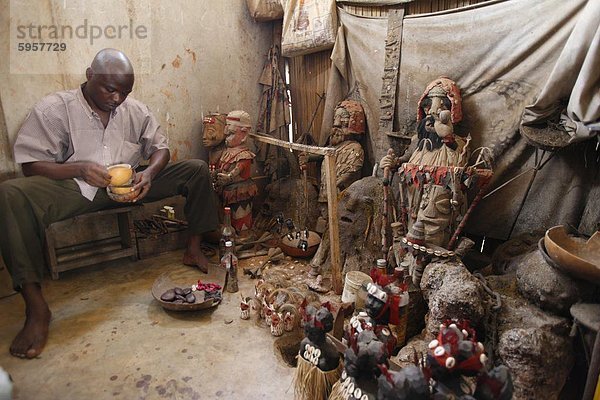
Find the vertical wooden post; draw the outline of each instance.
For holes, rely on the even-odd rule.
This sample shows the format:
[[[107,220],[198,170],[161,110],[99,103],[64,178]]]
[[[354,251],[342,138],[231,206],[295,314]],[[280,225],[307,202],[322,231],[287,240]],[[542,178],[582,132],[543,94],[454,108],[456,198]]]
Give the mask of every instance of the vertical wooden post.
[[[340,250],[338,214],[336,175],[335,167],[336,157],[335,153],[329,153],[325,155],[324,161],[325,175],[327,186],[328,208],[328,220],[330,241],[330,245],[332,276],[332,282],[333,288],[336,294],[341,294],[343,289],[342,276],[342,270]]]

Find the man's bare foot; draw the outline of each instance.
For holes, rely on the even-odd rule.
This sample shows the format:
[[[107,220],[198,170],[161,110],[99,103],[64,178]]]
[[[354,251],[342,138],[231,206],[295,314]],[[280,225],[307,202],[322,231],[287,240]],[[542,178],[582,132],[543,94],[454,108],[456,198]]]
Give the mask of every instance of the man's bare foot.
[[[183,258],[183,264],[185,265],[197,267],[200,271],[204,273],[208,273],[208,267],[209,260],[201,251],[197,254],[193,254],[189,253],[187,249]]]
[[[34,358],[40,355],[47,341],[51,316],[50,310],[41,293],[41,289],[38,284],[25,284],[22,290],[22,294],[26,304],[26,320],[23,327],[12,342],[10,349],[10,353],[14,356],[22,358]]]
[[[209,260],[203,252],[201,248],[202,236],[198,235],[193,235],[188,239],[188,243],[183,259],[183,265],[193,266],[197,267],[200,271],[204,273],[208,273],[208,268]]]

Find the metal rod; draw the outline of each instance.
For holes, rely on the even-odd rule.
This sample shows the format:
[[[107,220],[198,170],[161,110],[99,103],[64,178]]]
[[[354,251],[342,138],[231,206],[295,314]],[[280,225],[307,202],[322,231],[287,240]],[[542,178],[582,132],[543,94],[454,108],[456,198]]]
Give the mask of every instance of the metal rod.
[[[510,239],[523,208],[527,199],[534,181],[537,175],[537,172],[541,170],[553,156],[556,153],[551,153],[550,157],[545,161],[543,160],[546,153],[546,149],[542,151],[542,155],[538,158],[538,153],[539,149],[537,147],[535,150],[535,157],[536,163],[533,169],[533,174],[530,179],[524,195],[519,207],[516,215],[509,232],[508,237]]]

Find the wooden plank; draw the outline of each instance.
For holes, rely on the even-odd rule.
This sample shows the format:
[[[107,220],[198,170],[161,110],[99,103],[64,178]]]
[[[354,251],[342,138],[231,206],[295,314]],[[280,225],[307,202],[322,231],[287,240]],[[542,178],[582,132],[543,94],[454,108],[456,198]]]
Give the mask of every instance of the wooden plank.
[[[274,138],[270,136],[253,133],[250,133],[249,136],[261,142],[271,144],[277,146],[311,154],[324,155],[330,155],[335,153],[335,148],[314,146],[300,144],[296,143],[292,143],[282,140]]]
[[[330,242],[330,249],[332,276],[332,285],[335,293],[340,295],[343,289],[341,257],[340,253],[339,230],[339,223],[337,197],[336,173],[335,166],[336,158],[335,154],[329,154],[325,156],[324,164],[328,203],[328,218]]]
[[[396,96],[401,54],[402,34],[402,22],[404,15],[404,9],[390,9],[388,19],[388,28],[386,40],[384,66],[384,71],[382,79],[382,87],[379,101],[380,105],[379,136],[391,135],[393,128],[393,124],[396,100]]]
[[[85,258],[72,261],[57,265],[57,272],[61,272],[86,266],[93,264],[96,264],[121,258],[133,256],[135,251],[133,248],[127,249],[117,250],[113,252],[96,255],[92,257],[85,257]]]
[[[95,256],[106,253],[110,253],[123,249],[120,243],[120,239],[121,238],[117,237],[111,242],[100,245],[93,245],[83,249],[77,251],[57,254],[57,260],[59,266],[66,263],[71,261],[76,260],[87,258],[90,264],[95,262]]]

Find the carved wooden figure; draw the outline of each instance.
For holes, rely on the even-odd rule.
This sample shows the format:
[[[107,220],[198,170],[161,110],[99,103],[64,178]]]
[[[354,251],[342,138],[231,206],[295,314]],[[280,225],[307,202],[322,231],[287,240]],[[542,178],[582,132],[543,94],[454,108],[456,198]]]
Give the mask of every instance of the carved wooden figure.
[[[252,207],[252,199],[257,195],[257,186],[251,178],[251,165],[255,156],[246,145],[247,136],[251,129],[250,115],[244,111],[239,110],[230,112],[226,117],[225,138],[226,147],[221,156],[216,166],[216,171],[214,175],[214,184],[224,206],[229,206],[232,211],[232,224],[238,233],[251,229],[253,224]]]
[[[333,124],[329,138],[329,145],[336,149],[336,159],[335,163],[336,183],[338,191],[342,191],[361,177],[361,171],[364,161],[364,150],[358,141],[365,132],[365,116],[363,108],[359,102],[352,100],[344,100],[335,107]],[[317,231],[322,233],[327,220],[327,194],[325,164],[321,168],[321,181],[318,198],[321,207],[321,216]],[[300,169],[305,169],[307,161],[313,161],[319,158],[310,157],[306,154],[302,154],[299,158]]]
[[[208,153],[208,162],[209,166],[216,166],[218,163],[222,153],[225,149],[225,135],[224,131],[226,123],[225,120],[227,115],[216,113],[211,113],[203,118],[203,133],[202,142],[204,147]]]
[[[423,223],[425,243],[440,246],[446,248],[457,221],[465,214],[465,199],[464,190],[461,185],[462,170],[452,167],[465,167],[468,160],[467,148],[470,138],[464,139],[454,133],[454,127],[462,118],[462,104],[459,87],[453,81],[443,76],[430,83],[419,100],[417,114],[418,131],[405,154],[397,159],[387,154],[380,162],[381,168],[391,167],[399,169],[403,186],[407,190],[405,204],[400,205],[408,212],[408,229],[416,222]]]

